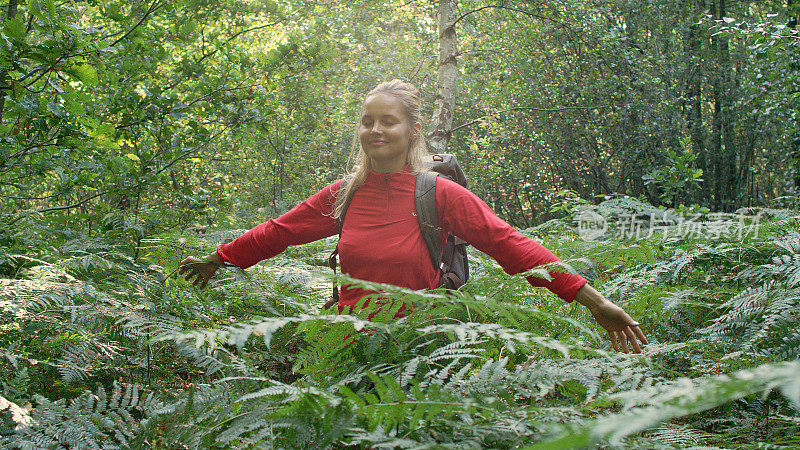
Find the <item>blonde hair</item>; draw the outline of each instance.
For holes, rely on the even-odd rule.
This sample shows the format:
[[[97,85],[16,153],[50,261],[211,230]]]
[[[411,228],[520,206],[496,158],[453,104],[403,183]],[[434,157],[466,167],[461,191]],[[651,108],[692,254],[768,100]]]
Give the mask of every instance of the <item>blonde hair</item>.
[[[338,191],[333,213],[333,218],[340,219],[345,205],[355,192],[365,181],[367,176],[372,168],[370,160],[364,151],[360,143],[357,123],[343,180],[347,179],[346,186]],[[422,124],[421,109],[421,99],[419,91],[413,84],[397,79],[380,83],[365,96],[364,100],[374,95],[381,94],[389,95],[399,100],[406,115],[407,120],[411,126],[417,123]],[[426,142],[421,128],[420,131],[412,135],[411,144],[406,161],[406,165],[414,174],[425,170],[423,165],[424,157],[428,154]]]

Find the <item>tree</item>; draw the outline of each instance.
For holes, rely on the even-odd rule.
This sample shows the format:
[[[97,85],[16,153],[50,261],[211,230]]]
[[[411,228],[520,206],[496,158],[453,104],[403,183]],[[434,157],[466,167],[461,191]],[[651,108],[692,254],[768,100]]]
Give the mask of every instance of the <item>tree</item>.
[[[438,8],[438,38],[439,44],[437,82],[437,90],[431,120],[431,131],[428,138],[432,151],[436,153],[445,153],[450,136],[455,108],[455,97],[457,85],[457,75],[458,71],[457,58],[458,49],[456,31],[457,0],[440,0]]]

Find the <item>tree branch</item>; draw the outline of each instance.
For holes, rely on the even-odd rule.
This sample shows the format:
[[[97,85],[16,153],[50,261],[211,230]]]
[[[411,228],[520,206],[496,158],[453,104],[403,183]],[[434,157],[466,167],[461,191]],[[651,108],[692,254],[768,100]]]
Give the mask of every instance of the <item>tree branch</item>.
[[[0,197],[18,200],[45,200],[56,197],[61,194],[54,194],[42,197],[33,197],[17,196],[2,194],[0,194]],[[18,188],[19,189],[23,189],[18,186],[13,186]]]
[[[225,41],[225,45],[230,42],[242,34],[252,31],[272,26],[276,25],[282,22],[283,20],[271,23],[252,27],[248,29],[242,30],[234,34]],[[205,54],[195,62],[199,63],[208,57],[212,56],[218,52],[218,48],[213,51]]]
[[[11,226],[20,220],[34,214],[72,209],[80,206],[88,202],[93,199],[101,196],[110,193],[112,189],[106,189],[72,204],[29,211],[21,215],[9,222]],[[151,176],[155,176],[160,174],[179,161],[204,148],[215,139],[228,129],[225,128],[213,135],[205,142],[197,146],[178,155],[152,174]],[[147,180],[141,180],[128,189],[135,189],[145,184]]]
[[[554,108],[523,107],[514,107],[496,111],[492,113],[485,115],[467,123],[455,127],[448,131],[451,134],[456,131],[470,126],[475,124],[486,118],[494,116],[501,113],[520,110],[529,110],[541,112],[560,112],[568,110],[584,110],[608,108],[612,105],[604,105],[602,106],[597,106],[585,107],[577,106]]]
[[[550,21],[558,24],[563,25],[563,23],[551,18],[535,14],[529,11],[524,10],[503,5],[488,5],[469,11],[463,14],[454,21],[451,26],[455,26],[459,21],[472,14],[487,9],[491,9],[493,8],[506,10],[523,14],[532,17],[547,21]]]
[[[276,25],[284,21],[284,19],[278,21],[267,24],[257,26],[237,32],[225,41],[226,44],[230,42],[241,35],[248,32],[267,27]],[[204,54],[194,63],[201,63],[205,59],[217,53],[219,49],[215,49],[215,50],[209,53]],[[164,91],[170,90],[179,85],[183,78],[183,77],[177,79],[174,83],[167,86],[163,88],[163,92]]]
[[[74,204],[55,207],[45,208],[29,212],[28,214],[22,215],[15,219],[10,222],[9,225],[12,225],[23,218],[27,217],[33,214],[40,213],[62,210],[70,209],[78,207],[82,205],[95,198],[105,194],[110,191],[104,191],[86,198]]]
[[[126,38],[147,19],[149,16],[163,5],[156,6],[159,0],[154,0],[153,2],[146,12],[138,22],[129,30],[126,33],[111,44],[110,47],[113,47]]]

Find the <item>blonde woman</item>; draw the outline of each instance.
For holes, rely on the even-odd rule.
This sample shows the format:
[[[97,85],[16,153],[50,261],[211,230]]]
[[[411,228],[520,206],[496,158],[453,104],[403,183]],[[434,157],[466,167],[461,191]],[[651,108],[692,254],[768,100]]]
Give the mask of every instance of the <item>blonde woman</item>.
[[[338,247],[342,272],[354,278],[416,289],[433,289],[439,285],[440,271],[433,266],[415,214],[414,194],[416,174],[423,170],[423,158],[427,154],[422,129],[420,94],[414,86],[400,79],[378,84],[363,100],[354,150],[356,154],[354,168],[344,188],[341,180],[327,186],[283,215],[261,224],[203,258],[188,257],[181,261],[180,273],[195,284],[204,287],[220,266],[225,263],[246,268],[282,252],[290,245],[299,245],[338,234],[340,218],[346,202],[350,200]],[[520,273],[536,266],[557,261],[557,257],[541,245],[523,235],[495,215],[486,204],[462,186],[447,179],[439,178],[435,195],[442,240],[450,232],[492,257],[510,274]],[[640,352],[647,340],[635,321],[621,308],[607,299],[578,275],[552,272],[550,282],[530,276],[528,280],[532,285],[546,287],[566,301],[574,300],[587,307],[592,315],[607,332],[615,350]],[[339,302],[339,311],[352,306],[369,291],[344,285]]]

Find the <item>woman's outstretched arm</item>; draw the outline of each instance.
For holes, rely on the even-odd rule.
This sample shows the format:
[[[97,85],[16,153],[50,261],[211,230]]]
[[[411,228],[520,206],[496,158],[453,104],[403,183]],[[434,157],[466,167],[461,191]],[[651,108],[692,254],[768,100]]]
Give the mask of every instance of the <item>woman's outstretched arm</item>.
[[[308,243],[338,233],[338,222],[332,216],[332,209],[340,183],[336,182],[324,188],[279,217],[258,225],[229,243],[219,245],[215,251],[201,258],[191,256],[181,260],[179,274],[186,274],[185,278],[196,286],[204,288],[220,266],[225,265],[237,266],[244,269],[284,251],[288,246]]]
[[[492,257],[510,274],[522,273],[534,267],[559,261],[557,257],[540,244],[526,237],[496,216],[486,204],[472,193],[458,184],[445,179],[439,178],[437,182],[437,205],[441,205],[439,209],[439,223],[443,223],[446,228],[478,249]],[[646,344],[647,340],[635,321],[620,307],[604,297],[601,293],[590,286],[584,278],[574,274],[552,271],[550,281],[532,276],[527,278],[532,285],[546,287],[566,301],[577,301],[588,308],[595,319],[608,333],[613,348],[627,353],[631,349],[636,352],[641,352],[640,342]]]

